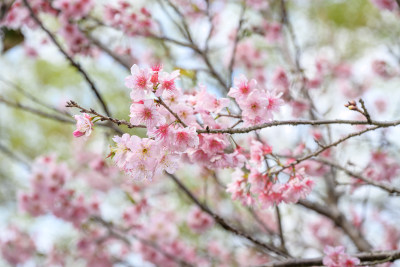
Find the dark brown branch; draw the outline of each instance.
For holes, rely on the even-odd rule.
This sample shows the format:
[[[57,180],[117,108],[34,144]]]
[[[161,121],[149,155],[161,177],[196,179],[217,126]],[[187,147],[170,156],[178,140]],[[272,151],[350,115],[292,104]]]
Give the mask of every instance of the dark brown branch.
[[[236,235],[244,238],[250,241],[254,244],[262,248],[279,256],[284,257],[288,257],[288,255],[283,251],[271,245],[267,244],[252,237],[245,233],[240,231],[232,226],[228,223],[221,217],[212,211],[206,206],[199,201],[190,191],[176,176],[172,174],[166,173],[175,183],[190,199],[192,201],[201,209],[206,213],[213,217],[216,223],[226,230]]]
[[[344,217],[336,207],[327,207],[314,202],[312,202],[305,200],[299,200],[298,204],[314,211],[330,219],[348,235],[355,245],[360,251],[371,251],[372,247],[357,228],[356,228]]]
[[[287,248],[286,248],[284,236],[282,224],[282,220],[279,207],[277,206],[275,206],[276,215],[277,219],[279,234],[280,239],[281,243],[281,249],[286,252],[287,252]]]
[[[62,48],[61,44],[57,41],[55,37],[43,24],[35,13],[30,5],[27,0],[23,0],[24,3],[30,13],[30,15],[33,19],[40,27],[42,30],[46,32],[46,33],[59,50],[65,57],[70,63],[70,64],[78,70],[89,85],[91,89],[94,93],[99,101],[106,114],[111,117],[111,114],[99,91],[96,87],[94,83],[89,77],[88,75],[77,62],[75,62],[73,58]]]
[[[367,110],[364,102],[363,99],[359,99],[359,101],[362,107],[363,112],[362,112],[363,114],[366,118],[368,122],[371,122],[371,118],[369,113],[368,110]]]
[[[357,253],[350,256],[355,257],[361,261],[361,265],[369,265],[373,262],[383,263],[388,262],[393,262],[400,258],[400,250],[395,250],[393,251],[385,251],[369,252]],[[266,267],[294,267],[317,266],[322,266],[323,258],[313,258],[309,259],[291,259],[283,261],[271,263],[263,266]]]

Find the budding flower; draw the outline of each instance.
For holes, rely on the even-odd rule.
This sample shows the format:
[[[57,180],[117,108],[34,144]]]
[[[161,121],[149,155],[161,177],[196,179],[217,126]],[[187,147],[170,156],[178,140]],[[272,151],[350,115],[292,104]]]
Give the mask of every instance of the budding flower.
[[[353,105],[349,105],[348,108],[348,109],[353,110],[357,110],[357,107]]]
[[[84,113],[81,115],[76,115],[74,116],[75,120],[77,120],[76,126],[77,128],[78,129],[73,132],[74,137],[80,137],[84,135],[89,136],[91,133],[93,128],[93,124],[92,119],[89,114]]]
[[[348,101],[348,103],[344,105],[346,107],[350,110],[358,110],[357,104],[353,99],[352,101]]]

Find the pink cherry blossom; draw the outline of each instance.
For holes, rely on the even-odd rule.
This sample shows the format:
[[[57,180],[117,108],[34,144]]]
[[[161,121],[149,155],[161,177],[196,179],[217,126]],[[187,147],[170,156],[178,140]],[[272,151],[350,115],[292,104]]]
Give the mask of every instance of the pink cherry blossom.
[[[388,10],[392,11],[399,7],[398,6],[395,0],[371,0],[372,3],[378,8],[382,10]]]
[[[132,104],[130,108],[130,118],[131,116],[130,122],[137,125],[144,124],[149,129],[151,129],[158,125],[165,123],[165,119],[159,112],[154,100],[150,99],[147,100],[141,102],[143,102],[144,103],[137,102]]]
[[[213,226],[214,222],[213,218],[211,216],[199,209],[200,208],[196,206],[191,209],[191,210],[188,215],[187,219],[187,223],[190,229],[195,232],[198,233],[202,233],[204,232]]]
[[[255,89],[257,84],[256,80],[253,79],[249,81],[248,80],[244,75],[240,75],[240,76],[235,78],[234,81],[234,87],[231,88],[228,94],[228,96],[235,98],[238,102],[240,102],[247,98],[248,95]]]
[[[118,146],[110,151],[114,154],[113,159],[117,166],[121,168],[126,164],[127,157],[130,150],[129,146],[130,147],[135,147],[139,142],[140,144],[140,138],[136,136],[130,136],[130,135],[126,133],[121,136],[122,137],[116,136],[114,136],[113,140],[116,144]]]
[[[223,108],[227,107],[230,101],[226,98],[217,98],[211,94],[207,92],[207,90],[205,86],[200,86],[200,90],[196,95],[196,109],[198,110],[202,110],[210,112],[219,113]]]
[[[179,161],[181,158],[179,154],[178,153],[174,153],[167,150],[165,150],[161,153],[163,153],[159,161],[159,168],[160,168],[171,174],[176,172],[176,171],[179,167],[180,166]]]
[[[175,70],[170,74],[165,72],[161,72],[158,77],[159,85],[156,92],[156,96],[161,96],[164,91],[168,92],[170,94],[175,94],[179,91],[175,84],[175,81],[179,79],[180,72],[179,70]]]
[[[62,15],[70,19],[79,19],[87,15],[92,9],[95,3],[91,0],[56,0],[53,2],[53,6],[58,9],[63,10]]]
[[[131,69],[131,73],[132,75],[125,78],[125,86],[131,89],[132,89],[130,96],[133,101],[138,101],[143,100],[145,95],[153,90],[153,85],[151,81],[152,72],[150,69],[144,68],[139,68],[136,64],[134,65],[133,65]]]
[[[175,151],[182,152],[183,152],[189,148],[196,148],[199,144],[199,138],[197,134],[196,129],[193,127],[189,127],[183,128],[179,127],[175,129],[174,128],[173,137],[173,141],[171,144]]]
[[[36,250],[35,244],[29,235],[25,233],[14,227],[10,227],[7,231],[7,237],[3,240],[0,241],[1,249],[1,253],[4,259],[10,264],[14,266],[20,265],[24,263],[32,257],[33,257]]]
[[[252,120],[253,120],[257,118],[262,118],[262,121],[264,121],[266,116],[267,116],[268,112],[266,108],[269,104],[269,101],[266,94],[267,93],[258,90],[254,91],[246,98],[245,102],[241,105],[240,105],[243,111],[243,115],[245,122],[247,119]]]
[[[75,137],[79,137],[84,136],[82,135],[89,136],[90,135],[93,129],[93,126],[92,119],[89,114],[83,113],[83,115],[75,115],[74,117],[77,122],[76,125],[77,130],[74,131],[73,134]]]
[[[329,246],[326,246],[324,250],[325,255],[326,255],[323,259],[323,264],[327,266],[328,267],[353,267],[359,264],[360,264],[360,260],[358,258],[352,257],[345,253],[345,248],[342,246],[333,247]]]

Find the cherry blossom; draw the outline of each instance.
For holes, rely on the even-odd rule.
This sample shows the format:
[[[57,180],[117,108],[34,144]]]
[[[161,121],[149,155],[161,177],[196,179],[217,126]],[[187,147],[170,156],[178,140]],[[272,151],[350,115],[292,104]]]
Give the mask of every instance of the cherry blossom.
[[[197,233],[202,233],[206,231],[207,229],[211,228],[214,222],[212,218],[207,214],[202,211],[201,211],[197,206],[192,208],[188,215],[187,222],[191,230]]]
[[[165,122],[165,118],[158,112],[158,108],[154,102],[154,100],[149,99],[139,102],[135,102],[131,105],[130,110],[130,118],[131,116],[130,122],[133,124],[138,125],[142,124],[146,125],[147,128],[151,129],[160,124],[166,123]]]
[[[326,246],[323,252],[327,255],[323,258],[323,264],[329,267],[339,267],[343,266],[348,267],[352,267],[357,266],[360,262],[359,258],[352,257],[345,253],[345,248],[342,246],[333,247],[329,246]]]
[[[82,135],[88,136],[90,135],[93,129],[93,125],[92,118],[89,114],[84,113],[83,115],[75,115],[74,117],[77,122],[76,124],[76,128],[77,128],[73,133],[73,134],[75,137],[79,137],[84,136]]]
[[[125,86],[132,89],[130,96],[133,101],[139,101],[143,100],[145,95],[151,91],[153,90],[153,84],[151,81],[152,72],[150,69],[144,68],[145,69],[140,68],[136,64],[131,67],[131,76],[126,77],[125,82]]]
[[[231,88],[228,94],[228,96],[235,98],[239,103],[245,100],[250,93],[256,88],[257,84],[256,80],[253,79],[249,81],[248,80],[244,75],[240,75],[240,76],[235,78],[234,81],[234,87]]]

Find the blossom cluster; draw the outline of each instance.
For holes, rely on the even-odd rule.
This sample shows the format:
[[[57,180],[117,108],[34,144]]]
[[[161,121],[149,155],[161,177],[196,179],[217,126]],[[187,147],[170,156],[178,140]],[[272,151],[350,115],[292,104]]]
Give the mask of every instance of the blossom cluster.
[[[130,123],[134,125],[144,125],[147,130],[147,137],[142,138],[135,135],[124,134],[113,138],[116,145],[111,148],[111,156],[118,167],[136,180],[151,180],[164,172],[174,173],[179,167],[181,161],[186,160],[200,164],[210,169],[231,168],[237,168],[233,174],[233,181],[228,185],[227,192],[232,193],[232,198],[240,200],[243,204],[250,205],[255,204],[257,198],[264,208],[281,202],[296,203],[300,198],[304,198],[310,193],[313,186],[313,181],[305,176],[305,172],[300,170],[291,175],[287,183],[279,183],[260,170],[268,154],[272,153],[272,147],[255,140],[251,140],[250,154],[237,144],[233,147],[228,134],[217,134],[197,133],[197,129],[217,129],[224,128],[231,119],[227,113],[227,120],[217,121],[224,109],[228,110],[229,100],[225,98],[217,98],[208,92],[205,86],[191,94],[185,94],[176,83],[180,76],[179,69],[170,73],[163,71],[162,65],[156,65],[151,68],[141,68],[134,64],[131,69],[131,75],[125,79],[125,85],[131,89],[130,96],[132,103],[130,109]],[[242,74],[235,82],[228,95],[234,98],[242,113],[241,117],[246,125],[254,125],[268,121],[273,118],[273,112],[277,112],[283,103],[279,96],[266,90],[259,89],[255,80],[248,81]],[[93,125],[89,115],[85,114],[80,116],[74,116],[77,120],[77,130],[73,133],[77,137],[84,134],[89,135]]]
[[[345,248],[342,246],[333,247],[329,246],[326,246],[324,250],[325,255],[326,255],[323,259],[323,264],[328,267],[343,267],[341,266],[351,267],[358,266],[356,265],[360,264],[360,260],[345,253]]]
[[[232,175],[234,180],[228,185],[226,191],[232,194],[232,199],[241,201],[243,205],[251,206],[257,203],[260,203],[262,207],[266,208],[283,203],[297,203],[301,199],[305,198],[312,190],[314,183],[310,178],[306,177],[299,172],[294,175],[290,176],[289,180],[285,183],[280,183],[271,180],[271,178],[267,174],[263,174],[254,169],[251,169],[250,173],[244,172],[240,169],[236,169]]]
[[[33,256],[36,251],[36,247],[33,241],[28,234],[21,231],[15,227],[9,227],[7,230],[7,236],[3,238],[0,242],[1,253],[4,259],[8,262],[14,266],[25,263],[29,259]]]
[[[242,75],[234,79],[234,86],[227,95],[235,99],[242,111],[243,121],[244,119],[245,124],[249,126],[266,122],[272,120],[273,116],[273,112],[278,111],[283,102],[280,98],[281,94],[277,94],[273,92],[257,88],[257,82],[253,79],[249,81],[244,75]]]
[[[114,138],[116,145],[112,150],[113,159],[119,167],[136,179],[150,179],[159,174],[164,170],[170,173],[176,172],[183,153],[189,161],[200,163],[210,168],[216,168],[239,167],[243,165],[245,158],[238,149],[233,149],[228,134],[198,134],[197,129],[214,128],[222,128],[228,125],[226,120],[219,122],[215,117],[230,104],[227,98],[218,98],[207,92],[206,87],[202,86],[200,90],[192,94],[185,94],[176,83],[180,75],[178,70],[168,73],[163,71],[161,65],[156,65],[151,68],[140,68],[135,64],[131,69],[131,75],[126,78],[125,83],[127,87],[132,89],[130,95],[132,102],[130,109],[130,122],[135,125],[144,125],[147,129],[147,138],[141,138],[126,134]],[[227,149],[232,150],[227,153]]]
[[[139,11],[136,11],[133,5],[129,1],[121,0],[123,1],[118,1],[117,5],[110,4],[106,4],[104,8],[105,22],[110,25],[120,30],[129,36],[142,35],[146,36],[150,34],[153,30],[155,24],[152,19],[150,11],[143,6]]]
[[[30,192],[21,192],[19,196],[19,203],[20,209],[34,216],[42,215],[50,212],[56,216],[73,224],[78,227],[91,215],[97,214],[99,211],[98,201],[94,199],[88,202],[83,195],[77,195],[75,190],[67,188],[65,185],[71,174],[65,164],[57,164],[54,158],[49,156],[38,158],[34,164],[30,181]]]

